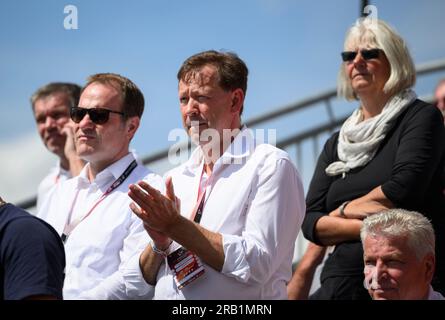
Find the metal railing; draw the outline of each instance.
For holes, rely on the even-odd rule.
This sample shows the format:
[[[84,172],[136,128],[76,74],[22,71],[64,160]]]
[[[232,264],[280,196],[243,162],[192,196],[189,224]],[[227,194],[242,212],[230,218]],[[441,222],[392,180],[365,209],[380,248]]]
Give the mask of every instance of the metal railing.
[[[316,160],[320,152],[320,148],[324,143],[328,134],[332,132],[340,126],[346,119],[348,115],[336,116],[333,107],[334,102],[338,102],[336,95],[336,89],[331,89],[326,91],[304,99],[278,109],[253,118],[243,122],[250,128],[258,127],[274,120],[284,119],[291,115],[303,111],[314,109],[321,104],[324,105],[326,121],[317,125],[277,140],[277,147],[288,150],[289,149],[295,148],[295,163],[307,184],[309,175],[313,172]],[[418,77],[436,72],[445,71],[445,58],[440,60],[430,62],[417,66],[417,73]],[[155,163],[167,163],[169,148],[164,149],[142,158],[142,162],[146,165],[151,167]],[[30,208],[35,206],[36,202],[36,196],[16,204],[23,208]],[[304,145],[306,141],[312,141],[312,157],[310,158],[304,151]],[[191,148],[190,141],[179,146],[183,150],[187,150]],[[303,170],[303,162],[308,162],[312,165]]]

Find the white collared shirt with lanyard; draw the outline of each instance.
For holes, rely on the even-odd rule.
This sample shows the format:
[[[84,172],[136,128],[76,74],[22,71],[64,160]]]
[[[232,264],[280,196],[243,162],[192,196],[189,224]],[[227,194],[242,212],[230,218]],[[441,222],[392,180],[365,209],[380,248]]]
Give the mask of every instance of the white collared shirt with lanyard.
[[[174,279],[177,286],[180,290],[200,277],[205,273],[204,267],[198,256],[189,250],[181,246],[181,247],[177,249],[166,257],[168,265],[174,274]],[[199,180],[197,202],[190,216],[190,219],[199,224],[201,220],[206,200],[206,189],[210,181],[210,177],[205,174],[205,166],[203,166],[201,176]]]
[[[77,190],[70,209],[63,231],[61,238],[64,244],[72,232],[83,220],[85,220],[104,199],[124,182],[135,168],[137,167],[137,163],[134,159],[130,164],[125,170],[111,185],[101,196],[87,212],[87,213],[71,221],[74,209],[80,190]]]

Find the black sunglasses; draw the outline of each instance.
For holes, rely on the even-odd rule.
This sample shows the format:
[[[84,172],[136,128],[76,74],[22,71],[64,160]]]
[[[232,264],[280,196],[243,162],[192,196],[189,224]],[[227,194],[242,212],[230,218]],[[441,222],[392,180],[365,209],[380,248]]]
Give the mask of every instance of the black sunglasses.
[[[70,111],[70,116],[72,120],[76,123],[78,123],[83,119],[86,114],[88,114],[92,122],[96,124],[105,124],[109,119],[109,113],[114,113],[119,114],[123,116],[126,115],[122,112],[113,111],[108,109],[100,108],[90,108],[72,107]]]
[[[383,50],[379,49],[364,49],[359,51],[364,60],[376,59],[379,58],[380,52]],[[342,59],[344,62],[348,62],[353,61],[356,57],[358,53],[357,51],[345,51],[341,53]]]

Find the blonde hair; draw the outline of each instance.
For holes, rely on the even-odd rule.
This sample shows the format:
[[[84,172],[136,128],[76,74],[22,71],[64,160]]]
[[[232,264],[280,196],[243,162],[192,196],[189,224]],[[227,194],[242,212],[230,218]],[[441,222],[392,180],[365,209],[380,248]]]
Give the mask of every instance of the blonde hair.
[[[358,20],[347,32],[344,45],[345,50],[354,43],[359,44],[365,44],[375,48],[381,49],[385,54],[390,66],[390,75],[383,89],[384,93],[395,94],[413,86],[416,80],[416,73],[414,64],[405,42],[395,30],[382,20],[371,20],[368,18]],[[339,97],[343,97],[349,100],[359,100],[353,89],[350,80],[345,69],[345,63],[341,63],[337,84],[337,93]]]

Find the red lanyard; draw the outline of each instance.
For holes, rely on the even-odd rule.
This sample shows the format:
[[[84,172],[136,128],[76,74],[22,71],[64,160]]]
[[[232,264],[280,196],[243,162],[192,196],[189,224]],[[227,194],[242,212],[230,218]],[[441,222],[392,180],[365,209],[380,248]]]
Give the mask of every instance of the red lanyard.
[[[204,166],[203,168],[199,182],[198,192],[198,196],[197,201],[191,216],[191,220],[199,224],[202,217],[204,206],[205,201],[206,189],[209,183],[210,179],[210,177],[208,177],[207,181],[203,187],[201,187],[202,183],[201,183],[203,176],[205,168]]]
[[[76,194],[72,203],[68,217],[64,229],[63,233],[61,237],[63,242],[65,243],[68,237],[77,225],[89,216],[98,205],[113,191],[120,186],[137,166],[136,160],[133,160],[120,177],[116,179],[113,183],[101,196],[92,207],[81,219],[77,219],[70,223],[71,218],[76,201],[80,190],[77,190]]]

